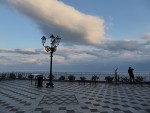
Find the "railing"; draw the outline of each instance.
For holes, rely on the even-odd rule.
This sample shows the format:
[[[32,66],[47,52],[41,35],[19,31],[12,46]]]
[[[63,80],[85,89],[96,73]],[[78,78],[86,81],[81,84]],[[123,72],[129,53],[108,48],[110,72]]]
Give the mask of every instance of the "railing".
[[[108,76],[114,76],[116,75],[112,72],[53,72],[54,78],[56,80],[58,80],[60,76],[65,76],[66,80],[68,80],[68,76],[70,75],[74,75],[76,78],[74,79],[79,80],[81,76],[82,78],[83,76],[86,77],[86,80],[90,80],[93,75],[97,75],[100,79],[100,81],[105,81],[105,77]],[[11,73],[15,74],[16,78],[19,78],[19,75],[22,75],[22,79],[27,79],[29,75],[34,74],[39,74],[43,75],[44,79],[48,79],[49,77],[49,72],[1,72],[0,74],[0,78],[5,78],[5,79],[9,78],[10,73]],[[141,76],[143,77],[145,82],[150,82],[150,72],[134,72],[135,77],[137,76]],[[118,75],[119,77],[123,77],[121,76],[126,77],[124,76],[129,77],[128,73],[126,72],[119,72]]]

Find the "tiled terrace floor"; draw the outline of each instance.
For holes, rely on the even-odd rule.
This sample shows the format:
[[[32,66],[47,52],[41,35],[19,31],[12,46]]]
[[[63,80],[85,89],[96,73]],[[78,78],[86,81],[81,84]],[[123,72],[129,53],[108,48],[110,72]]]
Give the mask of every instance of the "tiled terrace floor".
[[[145,84],[142,86],[137,84],[135,85],[126,84],[114,85],[116,84],[99,83],[96,85],[92,85],[88,84],[84,85],[79,85],[78,83],[60,82],[55,82],[55,88],[46,88],[44,87],[40,88],[34,87],[34,81],[32,85],[31,86],[31,82],[27,80],[14,80],[10,81],[0,81],[0,113],[150,113],[150,85],[145,85]],[[45,81],[44,84],[46,83]]]

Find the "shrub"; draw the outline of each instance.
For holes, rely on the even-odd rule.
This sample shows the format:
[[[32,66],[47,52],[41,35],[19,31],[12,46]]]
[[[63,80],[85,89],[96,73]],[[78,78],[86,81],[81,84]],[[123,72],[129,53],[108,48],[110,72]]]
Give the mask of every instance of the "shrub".
[[[86,77],[80,77],[80,80],[84,80],[82,81],[86,80]]]
[[[129,82],[129,79],[126,77],[120,77],[120,81],[123,82]]]
[[[16,75],[14,73],[10,73],[9,78],[12,79],[16,79]]]
[[[54,75],[52,75],[51,78],[53,81],[55,79]],[[50,77],[50,73],[48,77],[49,79]]]
[[[75,80],[75,76],[74,75],[70,75],[69,74],[68,79],[71,81]]]
[[[107,76],[106,75],[105,80],[108,82],[112,82],[114,78],[115,77]]]
[[[91,78],[92,81],[96,81],[100,78],[96,75],[93,75]]]
[[[28,79],[33,79],[34,77],[32,74],[30,75],[28,75]]]
[[[65,80],[65,76],[61,76],[60,75],[59,80]]]
[[[6,73],[2,73],[2,79],[6,79]]]
[[[145,79],[141,76],[136,76],[136,77],[135,81],[138,82],[143,82],[143,79]]]
[[[18,74],[18,79],[22,79],[23,78],[22,74]]]

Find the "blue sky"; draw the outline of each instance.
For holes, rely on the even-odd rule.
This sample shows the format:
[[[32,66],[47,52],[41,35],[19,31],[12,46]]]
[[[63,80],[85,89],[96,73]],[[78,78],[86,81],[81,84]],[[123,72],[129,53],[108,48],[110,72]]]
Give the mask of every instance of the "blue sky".
[[[109,34],[113,36],[113,38],[121,39],[124,38],[136,38],[141,35],[142,35],[146,32],[149,32],[150,26],[149,20],[150,16],[149,14],[150,8],[150,1],[148,0],[98,0],[94,1],[88,0],[83,0],[79,2],[78,0],[64,0],[67,4],[73,6],[77,9],[87,14],[89,14],[101,17],[106,21],[106,25],[110,23],[113,25],[112,29],[108,30],[107,29],[107,34]]]
[[[39,42],[41,41],[36,39],[39,38],[41,34],[41,33],[37,28],[36,24],[34,22],[23,15],[14,10],[13,10],[8,7],[2,5],[0,6],[1,16],[1,27],[0,25],[1,36],[4,38],[1,38],[1,48],[14,48],[14,49],[19,47],[20,48],[28,48],[30,44],[30,47],[33,47],[33,44],[36,48],[37,47],[39,46],[34,44],[36,43],[33,42],[37,41]],[[24,43],[26,44],[21,44]]]
[[[49,70],[49,56],[46,52],[42,46],[40,38],[44,35],[48,36],[52,34],[59,35],[62,39],[59,46],[57,51],[54,54],[53,61],[54,71],[113,71],[117,66],[120,71],[126,71],[129,66],[133,66],[136,71],[150,71],[150,14],[149,16],[150,8],[150,0],[81,0],[83,1],[75,0],[44,0],[46,1],[40,0],[23,0],[0,0],[0,12],[1,16],[0,25],[0,35],[1,33],[0,42],[0,71],[21,71],[26,70],[30,71],[39,70]]]

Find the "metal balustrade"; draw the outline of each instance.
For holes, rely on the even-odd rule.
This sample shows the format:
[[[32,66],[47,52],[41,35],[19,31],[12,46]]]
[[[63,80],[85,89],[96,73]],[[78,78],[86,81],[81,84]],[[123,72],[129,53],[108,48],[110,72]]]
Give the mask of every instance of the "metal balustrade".
[[[97,75],[100,79],[100,81],[105,81],[105,77],[108,76],[114,76],[116,75],[112,72],[53,72],[54,80],[58,80],[60,76],[65,76],[65,79],[68,80],[68,76],[70,75],[74,75],[76,78],[74,79],[79,80],[80,80],[80,77],[86,77],[86,80],[90,80],[93,75]],[[28,76],[32,74],[39,74],[43,75],[44,79],[49,79],[49,72],[40,72],[37,71],[33,72],[0,72],[0,79],[9,79],[9,77],[10,73],[14,73],[15,74],[17,79],[19,79],[19,75],[22,75],[22,79],[28,79]],[[134,72],[135,78],[137,77],[135,76],[141,76],[143,77],[145,82],[150,82],[150,72]],[[118,76],[121,77],[128,77],[129,79],[129,76],[127,72],[118,72]]]

